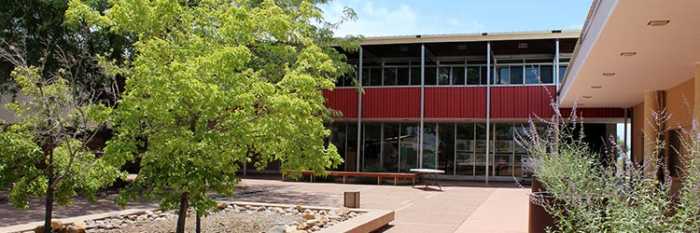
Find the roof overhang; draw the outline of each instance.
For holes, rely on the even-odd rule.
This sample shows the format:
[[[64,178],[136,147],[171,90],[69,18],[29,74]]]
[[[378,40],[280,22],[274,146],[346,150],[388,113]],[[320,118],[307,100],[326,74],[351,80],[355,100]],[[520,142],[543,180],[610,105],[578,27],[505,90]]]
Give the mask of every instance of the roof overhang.
[[[518,32],[494,33],[459,34],[447,34],[425,35],[387,36],[371,37],[367,37],[360,43],[363,45],[375,45],[398,44],[429,43],[456,42],[498,41],[511,40],[533,40],[546,39],[569,38],[578,38],[580,34],[580,31],[576,30],[570,31],[558,31]]]
[[[700,0],[676,0],[672,1],[650,0],[640,1],[594,0],[580,38],[573,58],[563,84],[559,100],[562,107],[570,107],[574,105],[585,107],[629,107],[642,102],[644,93],[656,90],[665,90],[684,82],[693,77],[696,64],[700,59],[700,30],[696,29],[700,22]],[[655,21],[664,21],[669,20],[667,24],[659,26],[648,25]]]

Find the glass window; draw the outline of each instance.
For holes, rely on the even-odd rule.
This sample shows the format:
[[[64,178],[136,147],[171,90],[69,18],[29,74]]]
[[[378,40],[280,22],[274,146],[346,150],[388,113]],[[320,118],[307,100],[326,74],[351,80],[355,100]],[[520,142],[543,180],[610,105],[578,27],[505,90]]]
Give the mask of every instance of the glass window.
[[[443,67],[439,67],[438,72],[438,84],[441,85],[450,85],[450,72],[451,68],[442,66]]]
[[[342,122],[338,123],[338,122],[331,124],[330,128],[331,132],[330,141],[336,148],[340,156],[345,160],[346,142],[346,124]],[[344,164],[342,164],[337,167],[332,169],[335,170],[344,170]]]
[[[399,151],[399,123],[385,123],[383,127],[382,154],[382,162],[384,170],[393,172],[398,171]]]
[[[432,123],[424,123],[423,138],[423,148],[422,167],[420,168],[435,169],[437,166],[437,131],[436,124]]]
[[[400,126],[400,144],[399,151],[400,149],[399,170],[402,172],[407,172],[411,169],[418,168],[418,153],[419,145],[418,134],[420,130],[418,123],[402,123]]]
[[[528,139],[529,131],[529,124],[526,123],[516,124],[514,131],[514,148],[513,171],[513,175],[516,177],[520,177],[524,176],[522,166],[523,160],[527,158],[527,151],[525,147],[518,143],[515,139],[520,138],[524,140]]]
[[[345,158],[345,171],[357,171],[357,151],[358,147],[357,142],[357,123],[347,123],[347,140]]]
[[[474,137],[474,123],[466,123],[464,124],[457,124],[457,131],[455,144],[456,160],[455,159],[456,173],[458,175],[466,175],[470,176],[474,175],[475,164],[474,155],[474,148],[475,144]]]
[[[383,75],[384,81],[383,80],[383,85],[388,86],[397,85],[396,68],[384,68],[383,71],[384,71]]]
[[[541,67],[540,65],[541,79],[542,83],[544,83],[549,84],[554,83],[553,76],[553,70],[551,65],[542,65]]]
[[[470,85],[478,85],[481,83],[480,78],[481,78],[480,71],[479,67],[468,67],[467,70],[467,84]]]
[[[559,68],[559,80],[562,81],[564,77],[566,74],[566,73],[568,66],[566,65],[560,65]]]
[[[410,81],[411,85],[421,85],[421,71],[420,67],[411,67],[411,72],[410,77],[411,75],[411,79]]]
[[[454,167],[455,161],[454,153],[455,151],[455,128],[454,124],[450,123],[443,123],[438,125],[438,138],[439,136],[437,151],[438,165],[438,169],[445,171],[445,174],[449,174],[453,175],[455,171]]]
[[[398,68],[397,69],[397,84],[405,86],[405,85],[409,85],[409,78],[410,80],[409,73],[409,68],[407,67],[400,67]]]
[[[436,68],[434,67],[425,67],[425,85],[435,85],[437,84],[436,75]]]
[[[344,86],[345,80],[348,77],[345,75],[342,76],[337,78],[336,83],[335,81],[335,85],[336,87],[340,87]]]
[[[523,70],[522,66],[518,65],[516,66],[511,66],[510,68],[510,72],[511,84],[523,84]]]
[[[369,84],[371,86],[381,86],[382,84],[382,69],[378,67],[370,68],[371,76]]]
[[[464,67],[452,67],[452,84],[455,85],[464,85],[465,83],[465,72]]]
[[[486,172],[485,167],[486,169],[486,127],[485,123],[475,123],[475,134],[476,132],[475,143],[475,167],[474,176],[485,176]]]
[[[369,86],[370,84],[370,75],[371,77],[370,69],[368,68],[363,68],[362,79],[362,85],[365,86]]]
[[[494,176],[512,176],[513,174],[511,159],[513,155],[513,126],[509,123],[501,123],[499,124],[494,124],[495,132],[494,152],[493,167],[492,166]]]
[[[539,66],[537,65],[526,65],[526,83],[529,84],[536,84],[541,83],[540,80]]]
[[[506,66],[502,67],[498,67],[498,75],[497,80],[495,84],[510,84],[510,68],[509,66]]]
[[[480,69],[480,80],[481,84],[486,85],[487,83],[487,67],[483,66],[481,66]],[[493,83],[492,81],[491,83]],[[493,80],[493,77],[492,78]]]
[[[381,142],[381,125],[377,123],[368,123],[364,124],[363,131],[363,141],[362,164],[362,171],[372,172],[383,171],[382,165],[380,160]]]

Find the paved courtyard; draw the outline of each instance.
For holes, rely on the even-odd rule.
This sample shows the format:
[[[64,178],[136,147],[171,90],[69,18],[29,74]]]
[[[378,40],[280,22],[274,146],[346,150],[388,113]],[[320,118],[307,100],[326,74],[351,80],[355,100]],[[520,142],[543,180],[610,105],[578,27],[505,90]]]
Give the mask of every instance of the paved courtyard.
[[[342,206],[343,191],[359,191],[361,195],[361,207],[371,209],[384,209],[396,211],[396,220],[383,232],[429,232],[433,233],[464,232],[527,232],[527,206],[529,189],[499,184],[487,186],[480,183],[445,183],[442,191],[420,189],[407,186],[323,183],[293,182],[265,179],[243,179],[234,198],[220,198],[228,200],[327,206]],[[12,209],[4,199],[0,204],[0,228],[12,225],[40,221],[44,210],[39,203],[28,210]],[[79,199],[72,207],[57,207],[55,216],[61,218],[119,210],[112,203],[113,196],[107,196],[94,205]],[[135,203],[129,208],[144,208],[155,207],[155,205],[146,203]]]
[[[467,232],[491,232],[508,233],[527,232],[528,202],[529,189],[500,184],[485,186],[481,183],[446,183],[442,191],[425,190],[408,186],[323,183],[289,182],[270,180],[247,179],[242,182],[246,191],[239,196],[238,200],[266,202],[289,202],[293,200],[299,203],[310,205],[341,206],[344,191],[361,191],[361,208],[396,210],[396,221],[384,232],[429,232],[434,233]],[[256,193],[266,193],[270,195],[246,195],[245,192]]]

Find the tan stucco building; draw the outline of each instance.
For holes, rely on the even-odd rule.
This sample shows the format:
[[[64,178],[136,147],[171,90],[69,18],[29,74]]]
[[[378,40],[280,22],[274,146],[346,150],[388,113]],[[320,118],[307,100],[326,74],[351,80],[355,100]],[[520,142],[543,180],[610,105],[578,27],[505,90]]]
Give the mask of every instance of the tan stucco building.
[[[700,116],[700,87],[700,24],[700,1],[686,0],[673,1],[651,0],[599,0],[594,1],[573,58],[559,94],[559,101],[562,106],[603,107],[618,107],[627,109],[627,115],[631,122],[631,156],[633,161],[645,167],[645,174],[653,177],[656,158],[653,153],[657,148],[657,135],[664,141],[662,152],[667,160],[674,160],[677,154],[684,154],[673,148],[681,148],[677,132],[692,129],[694,120]],[[665,112],[667,119],[660,125],[656,123],[660,117],[658,112]]]

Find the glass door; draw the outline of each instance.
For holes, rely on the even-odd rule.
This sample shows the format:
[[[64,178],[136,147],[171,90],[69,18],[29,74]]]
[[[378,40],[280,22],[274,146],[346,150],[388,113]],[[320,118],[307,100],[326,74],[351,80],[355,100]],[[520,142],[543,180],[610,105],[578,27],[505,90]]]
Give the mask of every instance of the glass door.
[[[475,162],[475,135],[474,123],[459,123],[456,125],[455,152],[455,169],[454,173],[457,175],[474,176],[475,170],[476,169]]]
[[[437,169],[437,144],[438,140],[437,135],[437,128],[435,123],[424,123],[423,143],[422,166],[421,168],[432,169]]]
[[[497,124],[493,124],[494,132],[494,147],[492,160],[491,164],[492,172],[490,175],[495,176],[513,176],[513,168],[512,163],[514,154],[513,151],[514,146],[513,143],[513,129],[512,124],[508,123],[499,123]]]

